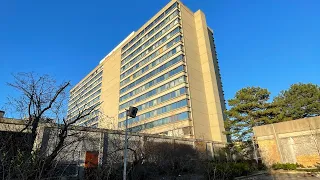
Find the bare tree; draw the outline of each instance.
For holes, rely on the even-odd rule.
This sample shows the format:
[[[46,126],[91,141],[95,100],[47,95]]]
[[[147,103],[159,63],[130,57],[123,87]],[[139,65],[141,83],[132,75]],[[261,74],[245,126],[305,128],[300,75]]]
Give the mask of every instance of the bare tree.
[[[56,159],[60,152],[69,145],[84,139],[85,138],[77,133],[70,133],[74,125],[80,120],[84,118],[94,111],[99,104],[86,108],[80,109],[72,119],[67,121],[65,117],[67,97],[67,91],[70,86],[70,82],[69,81],[58,84],[54,79],[47,75],[38,75],[34,73],[19,73],[13,75],[14,81],[8,84],[20,93],[21,96],[17,97],[11,97],[8,104],[15,112],[15,114],[20,113],[20,115],[25,121],[24,127],[20,129],[20,133],[28,134],[28,141],[24,143],[32,149],[28,154],[24,154],[23,159],[20,157],[5,159],[4,156],[0,156],[0,162],[3,163],[7,160],[11,162],[8,163],[13,166],[12,162],[17,160],[18,168],[13,168],[20,171],[22,166],[28,167],[33,166],[33,168],[28,168],[29,172],[17,173],[24,175],[19,177],[19,179],[38,179],[52,175],[52,168],[57,164]],[[55,136],[54,138],[56,142],[50,148],[50,152],[46,152],[45,155],[39,153],[41,147],[35,146],[37,137],[39,136],[38,131],[40,123],[51,123],[51,127],[56,130]],[[8,169],[3,175],[3,177],[6,173],[9,180],[12,169]],[[67,137],[77,137],[71,142],[67,142]],[[13,136],[9,136],[9,140],[13,140]]]

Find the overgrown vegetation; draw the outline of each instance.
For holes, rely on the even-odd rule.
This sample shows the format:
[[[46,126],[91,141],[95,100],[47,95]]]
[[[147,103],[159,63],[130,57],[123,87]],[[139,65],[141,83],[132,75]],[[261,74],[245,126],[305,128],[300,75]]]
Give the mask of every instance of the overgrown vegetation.
[[[261,170],[265,170],[266,168],[263,164],[259,164],[259,165],[254,162],[247,161],[237,162],[222,162],[210,161],[209,164],[209,168],[208,179],[210,179],[214,177],[213,179],[232,179],[236,177],[242,176],[246,176],[254,172]]]
[[[270,167],[274,170],[281,170],[279,169],[286,170],[295,170],[299,167],[301,167],[301,165],[292,163],[276,163],[274,164]]]
[[[181,144],[175,144],[164,142],[156,142],[149,140],[143,148],[145,150],[130,148],[133,160],[128,165],[129,172],[127,177],[132,180],[138,179],[142,180],[157,179],[174,179],[178,178],[185,179],[192,177],[196,179],[223,180],[229,180],[239,176],[245,176],[250,174],[259,170],[264,170],[267,168],[262,164],[258,164],[254,161],[249,161],[241,160],[235,161],[226,156],[228,153],[225,148],[221,148],[215,155],[213,159],[200,150],[194,149],[191,145]],[[105,179],[122,179],[122,161],[116,158],[117,154],[113,154],[108,157],[108,164],[100,166],[94,169],[90,169],[86,177],[88,179],[100,180]],[[140,152],[143,154],[136,156],[134,152]],[[131,146],[135,146],[132,143]]]
[[[69,148],[73,143],[82,141],[85,137],[78,136],[77,134],[71,134],[70,131],[75,123],[87,116],[97,107],[95,106],[88,107],[84,106],[75,113],[73,120],[67,121],[63,116],[65,110],[67,99],[67,91],[70,86],[70,82],[64,82],[59,84],[51,77],[47,75],[40,75],[33,73],[19,73],[13,75],[14,81],[7,84],[20,93],[20,96],[9,98],[8,107],[16,114],[20,114],[23,121],[11,130],[9,125],[5,130],[7,138],[1,137],[0,141],[0,177],[3,179],[39,179],[48,178],[56,175],[57,170],[61,164],[57,159],[63,150]],[[43,138],[39,132],[41,123],[51,123],[50,126],[54,129],[53,134],[54,138],[51,142],[50,150],[45,150],[38,144],[37,140]],[[7,143],[9,142],[16,142],[14,143]]]

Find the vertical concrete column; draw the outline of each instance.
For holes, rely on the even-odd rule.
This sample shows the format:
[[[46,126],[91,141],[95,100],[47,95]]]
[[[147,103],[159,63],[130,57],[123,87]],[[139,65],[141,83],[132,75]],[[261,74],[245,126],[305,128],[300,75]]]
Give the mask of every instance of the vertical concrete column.
[[[284,162],[281,149],[280,146],[278,136],[275,130],[274,125],[275,124],[271,124],[272,126],[273,131],[273,135],[275,140],[278,152],[280,156],[281,163],[283,163]]]
[[[210,150],[208,149],[210,149],[209,145],[210,144],[206,142],[206,147],[205,145],[206,150],[205,148],[206,154],[206,158],[209,159]]]
[[[189,96],[190,99],[191,117],[190,117],[192,121],[190,123],[193,127],[193,136],[197,139],[201,139],[212,140],[212,137],[210,128],[209,117],[207,108],[207,104],[202,68],[199,52],[198,42],[195,22],[194,13],[185,6],[181,5],[182,26],[183,32],[184,46],[184,50],[186,58],[186,67]]]
[[[101,161],[102,159],[101,165],[103,166],[107,164],[108,149],[109,139],[109,134],[107,132],[103,132],[102,135],[102,144],[101,142],[102,148],[102,156]]]
[[[289,149],[291,158],[290,156],[290,158],[292,161],[292,163],[297,163],[296,154],[294,148],[295,143],[292,137],[290,137],[289,140]]]
[[[210,142],[206,144],[209,144],[209,148],[210,158],[213,159],[214,158],[214,154],[213,143],[212,142]]]
[[[173,148],[175,151],[175,139],[173,137],[172,142]]]
[[[43,130],[41,141],[42,142],[38,142],[41,143],[40,152],[41,156],[46,155],[48,144],[50,136],[51,129],[49,128],[43,127],[45,128],[38,128],[42,130]]]
[[[147,137],[144,135],[143,135],[139,138],[141,138],[141,147],[144,152],[145,146],[145,144],[147,140]]]
[[[220,76],[218,72],[217,61],[214,52],[214,57],[212,50],[214,49],[213,44],[209,41],[213,41],[209,35],[209,33],[212,33],[208,28],[206,21],[205,16],[203,12],[199,10],[194,15],[195,25],[199,51],[200,61],[202,69],[202,73],[203,77],[204,87],[206,98],[206,105],[208,112],[209,123],[211,134],[211,139],[215,141],[223,142],[227,142],[226,135],[222,134],[224,130],[225,132],[224,125],[223,107],[221,104],[221,99],[223,99],[223,95],[222,90],[220,80],[219,82]]]

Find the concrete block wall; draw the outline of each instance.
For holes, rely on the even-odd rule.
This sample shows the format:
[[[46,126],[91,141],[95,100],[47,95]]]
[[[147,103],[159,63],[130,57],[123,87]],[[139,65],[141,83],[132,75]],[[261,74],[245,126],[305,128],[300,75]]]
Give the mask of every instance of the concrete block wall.
[[[271,165],[275,163],[296,163],[301,164],[306,167],[312,167],[316,165],[320,162],[320,116],[316,117],[313,117],[295,120],[290,121],[255,127],[253,128],[257,143],[258,143],[260,156],[267,165]]]

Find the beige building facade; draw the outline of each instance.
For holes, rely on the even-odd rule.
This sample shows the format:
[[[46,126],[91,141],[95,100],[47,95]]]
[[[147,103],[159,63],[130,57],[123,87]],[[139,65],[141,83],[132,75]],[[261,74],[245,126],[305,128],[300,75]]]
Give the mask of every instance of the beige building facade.
[[[226,142],[226,137],[223,133],[224,129],[224,116],[225,104],[212,30],[207,25],[204,13],[199,10],[194,13],[178,0],[172,0],[161,10],[138,30],[132,33],[104,58],[100,62],[98,66],[94,69],[70,91],[70,97],[68,111],[68,119],[74,118],[79,110],[89,108],[99,104],[97,110],[83,120],[79,121],[77,125],[114,129],[125,129],[125,112],[131,105],[139,108],[137,117],[133,119],[128,119],[128,127],[131,132],[138,132],[217,141]]]

